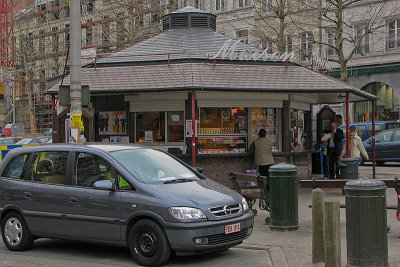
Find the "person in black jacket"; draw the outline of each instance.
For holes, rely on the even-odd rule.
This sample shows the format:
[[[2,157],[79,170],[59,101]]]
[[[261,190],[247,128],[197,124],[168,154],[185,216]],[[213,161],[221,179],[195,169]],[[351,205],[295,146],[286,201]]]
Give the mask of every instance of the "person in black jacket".
[[[342,150],[342,141],[344,138],[344,134],[342,130],[337,128],[337,126],[336,122],[332,122],[331,125],[331,133],[330,131],[331,137],[327,143],[329,162],[330,174],[330,178],[332,179],[339,178],[339,169],[337,163],[341,154]]]

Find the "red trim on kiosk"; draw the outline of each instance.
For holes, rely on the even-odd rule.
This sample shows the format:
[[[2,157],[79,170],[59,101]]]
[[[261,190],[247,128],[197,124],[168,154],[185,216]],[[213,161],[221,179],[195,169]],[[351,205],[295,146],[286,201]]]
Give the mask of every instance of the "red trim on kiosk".
[[[192,91],[192,166],[194,167],[196,166],[195,153],[195,116],[196,118],[195,109],[195,93],[196,92]]]
[[[350,134],[349,130],[350,126],[349,111],[349,92],[346,92],[346,155],[349,156],[350,154]]]

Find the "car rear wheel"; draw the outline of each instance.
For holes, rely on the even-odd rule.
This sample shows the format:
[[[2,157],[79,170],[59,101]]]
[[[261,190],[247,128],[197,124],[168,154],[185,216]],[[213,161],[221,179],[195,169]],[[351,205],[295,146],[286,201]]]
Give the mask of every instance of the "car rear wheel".
[[[164,231],[157,223],[151,220],[145,219],[136,223],[132,228],[129,234],[128,244],[130,252],[135,261],[141,265],[148,266],[158,266],[163,264],[169,259],[171,252],[170,246],[168,240]]]
[[[2,221],[2,235],[3,241],[9,250],[16,251],[21,251],[29,249],[32,247],[34,240],[23,217],[18,213],[14,212],[10,212],[10,213],[6,215]]]

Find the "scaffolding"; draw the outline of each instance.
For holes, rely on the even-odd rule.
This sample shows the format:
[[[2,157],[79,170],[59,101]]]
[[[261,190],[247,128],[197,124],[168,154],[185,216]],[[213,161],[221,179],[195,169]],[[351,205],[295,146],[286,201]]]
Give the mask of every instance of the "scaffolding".
[[[40,95],[34,98],[34,108],[36,124],[38,133],[48,133],[49,131],[52,127],[52,105],[51,101],[48,96],[40,96]]]

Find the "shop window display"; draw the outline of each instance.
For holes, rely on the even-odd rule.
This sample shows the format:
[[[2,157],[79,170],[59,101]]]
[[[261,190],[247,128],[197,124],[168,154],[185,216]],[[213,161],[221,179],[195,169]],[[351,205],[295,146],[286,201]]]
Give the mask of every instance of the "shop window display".
[[[165,142],[165,112],[138,112],[137,115],[137,138],[136,136],[138,142]]]
[[[300,151],[306,149],[307,149],[307,133],[304,132],[304,112],[303,110],[291,109],[290,112],[290,136],[291,150],[294,151]]]
[[[168,142],[184,142],[184,112],[182,111],[178,111],[176,112],[167,112],[168,138]]]
[[[252,141],[258,137],[258,133],[260,129],[264,129],[267,131],[267,135],[269,139],[272,143],[272,150],[276,151],[279,150],[279,136],[277,130],[278,130],[277,123],[277,108],[251,108],[251,135]]]
[[[248,123],[248,109],[239,107],[237,108],[199,108],[200,119],[198,133],[199,134],[198,141],[198,154],[211,153],[240,153],[246,152],[248,128],[247,121]]]

